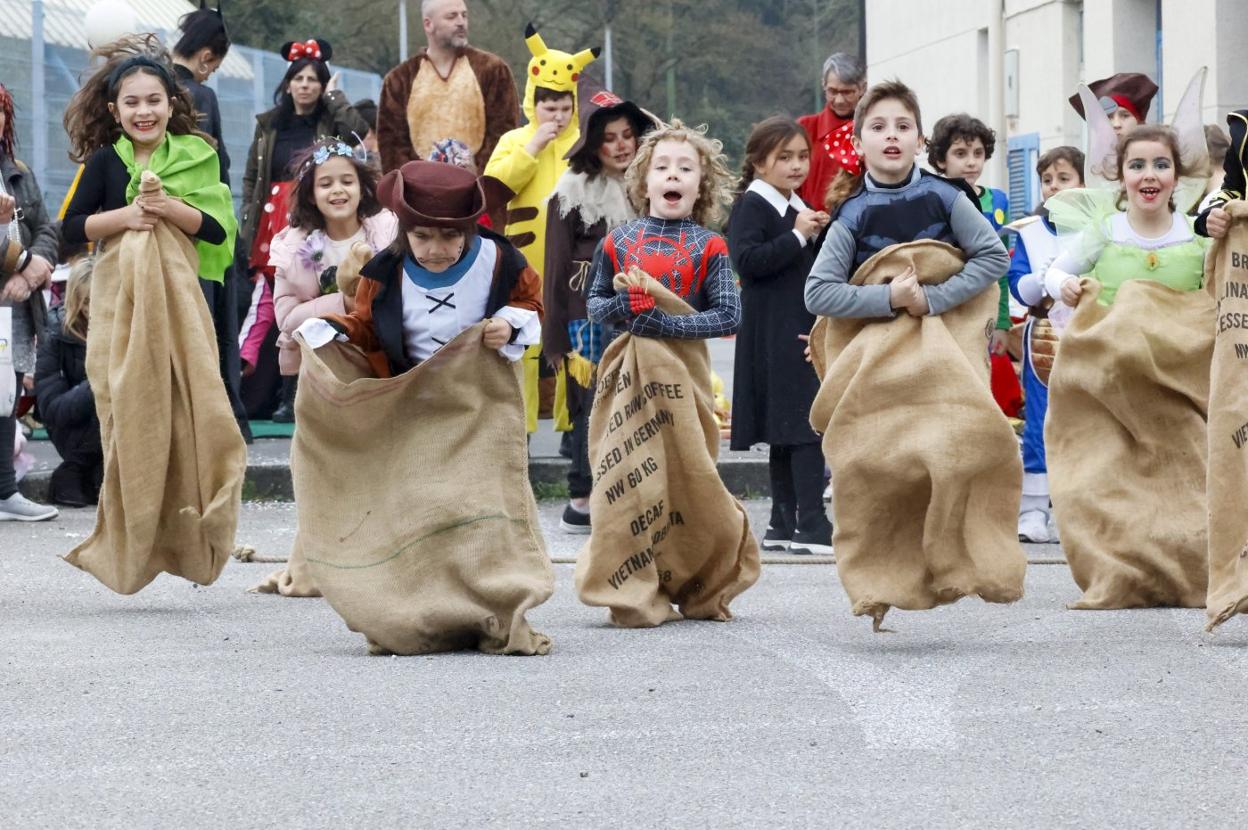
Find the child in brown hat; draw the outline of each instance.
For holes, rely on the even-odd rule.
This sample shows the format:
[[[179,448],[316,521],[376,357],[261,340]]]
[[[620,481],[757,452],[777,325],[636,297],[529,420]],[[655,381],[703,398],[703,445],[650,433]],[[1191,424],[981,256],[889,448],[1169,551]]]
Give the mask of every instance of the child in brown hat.
[[[539,342],[542,310],[540,278],[514,246],[502,236],[479,226],[477,221],[487,210],[486,190],[493,182],[478,179],[472,172],[447,164],[417,160],[385,175],[378,185],[378,200],[399,218],[399,232],[393,243],[364,266],[355,300],[346,299],[346,316],[332,315],[325,318],[365,353],[379,378],[397,375],[423,361],[464,330],[487,318],[483,342],[511,361],[520,360],[525,346]]]

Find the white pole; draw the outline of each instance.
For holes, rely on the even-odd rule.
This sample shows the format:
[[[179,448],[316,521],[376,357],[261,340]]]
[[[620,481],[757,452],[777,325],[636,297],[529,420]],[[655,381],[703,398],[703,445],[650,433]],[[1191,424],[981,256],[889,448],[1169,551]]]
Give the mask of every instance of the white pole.
[[[43,0],[32,0],[31,67],[32,166],[36,178],[46,184],[48,131],[47,104],[45,96],[45,53],[44,30],[44,7]]]
[[[613,54],[612,25],[608,21],[605,28],[603,53],[604,51],[605,77],[605,85],[608,90],[614,90],[613,77]]]
[[[399,52],[400,62],[406,61],[408,57],[407,14],[407,7],[406,0],[399,0],[398,4],[399,18]]]

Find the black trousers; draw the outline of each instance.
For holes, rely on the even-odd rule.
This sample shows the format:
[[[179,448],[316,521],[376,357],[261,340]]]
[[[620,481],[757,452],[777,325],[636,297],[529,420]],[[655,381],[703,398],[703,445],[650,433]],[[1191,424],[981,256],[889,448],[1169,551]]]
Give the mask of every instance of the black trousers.
[[[572,422],[571,439],[572,458],[567,478],[570,498],[587,498],[591,493],[593,481],[588,452],[588,442],[589,420],[594,394],[593,388],[587,389],[579,386],[570,376],[567,380],[567,404]]]
[[[237,283],[233,268],[227,269],[222,283],[200,279],[199,283],[213,320],[220,362],[220,371],[234,415],[241,427],[247,420],[247,414],[242,402],[240,391],[241,375],[241,363],[239,353],[239,325],[237,302]]]
[[[822,498],[825,462],[820,444],[816,442],[797,445],[774,445],[770,446],[769,467],[772,502],[771,527],[790,536],[796,532],[807,534],[831,532]]]

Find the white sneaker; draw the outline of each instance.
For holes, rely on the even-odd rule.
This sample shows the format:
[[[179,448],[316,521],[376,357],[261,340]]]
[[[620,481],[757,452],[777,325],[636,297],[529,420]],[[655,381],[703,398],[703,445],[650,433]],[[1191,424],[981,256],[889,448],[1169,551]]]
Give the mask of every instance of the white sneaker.
[[[1018,525],[1018,536],[1020,541],[1032,543],[1048,543],[1052,541],[1052,536],[1049,529],[1049,517],[1046,512],[1037,510],[1025,511],[1019,516]]]
[[[49,520],[55,518],[60,514],[56,507],[38,504],[27,499],[19,493],[14,494],[6,499],[0,499],[0,521],[12,521],[33,522]]]

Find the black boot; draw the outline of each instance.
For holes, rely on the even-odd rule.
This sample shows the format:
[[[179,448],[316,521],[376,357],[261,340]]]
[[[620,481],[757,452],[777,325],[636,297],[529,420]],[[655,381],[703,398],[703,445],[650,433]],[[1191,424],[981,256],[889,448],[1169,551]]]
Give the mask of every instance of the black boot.
[[[50,483],[50,500],[53,504],[75,508],[87,506],[95,501],[87,486],[86,475],[87,471],[77,464],[69,462],[63,462],[53,472]]]
[[[271,420],[276,423],[293,423],[295,419],[294,405],[297,388],[297,376],[285,375],[281,379],[281,402],[271,415]]]

